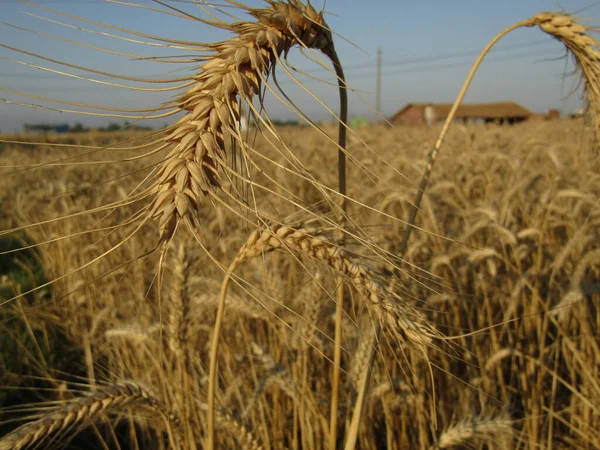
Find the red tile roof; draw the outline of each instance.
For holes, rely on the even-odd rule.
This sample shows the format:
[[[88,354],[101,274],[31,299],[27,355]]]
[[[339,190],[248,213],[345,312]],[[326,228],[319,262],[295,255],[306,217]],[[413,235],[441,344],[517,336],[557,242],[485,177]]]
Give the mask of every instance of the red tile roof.
[[[463,104],[459,106],[456,113],[456,118],[490,118],[494,119],[505,118],[528,117],[532,115],[532,112],[514,102],[503,102],[499,103]],[[440,104],[430,103],[435,109],[438,120],[446,118],[453,104],[447,103]],[[409,108],[416,108],[422,112],[429,103],[409,103],[399,111],[392,117],[392,121]]]

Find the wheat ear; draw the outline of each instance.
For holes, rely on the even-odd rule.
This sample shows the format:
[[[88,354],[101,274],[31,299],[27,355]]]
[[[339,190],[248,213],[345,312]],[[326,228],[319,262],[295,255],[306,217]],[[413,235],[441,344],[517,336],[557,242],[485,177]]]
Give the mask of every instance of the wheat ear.
[[[246,450],[263,450],[263,446],[258,438],[245,426],[235,417],[225,410],[215,412],[215,424],[217,427],[228,431],[233,438],[237,441],[239,448]],[[207,404],[196,401],[195,403],[200,411],[204,411],[208,409]]]
[[[272,225],[267,231],[254,231],[239,252],[232,266],[237,267],[246,260],[274,250],[281,250],[298,254],[304,256],[308,256],[329,266],[340,274],[355,288],[365,296],[367,306],[376,318],[381,320],[386,331],[406,342],[410,343],[420,348],[430,345],[433,338],[437,336],[436,330],[426,323],[424,317],[416,310],[387,289],[377,280],[375,274],[369,267],[354,261],[350,254],[330,239],[314,230],[297,228],[284,225]]]
[[[591,35],[591,31],[598,31],[579,22],[571,15],[561,13],[543,12],[531,18],[527,26],[538,26],[541,30],[560,41],[565,47],[574,60],[576,68],[581,74],[583,81],[583,90],[597,141],[600,141],[600,52],[599,48],[600,42]]]
[[[506,443],[513,436],[513,430],[511,421],[505,417],[499,417],[495,418],[477,418],[469,420],[463,420],[451,426],[442,433],[435,445],[431,447],[431,450],[444,449],[457,446],[473,446],[475,449],[475,443],[486,443],[488,444],[500,441]]]
[[[130,382],[121,382],[100,389],[96,392],[82,397],[78,397],[68,401],[63,405],[43,415],[36,420],[25,424],[0,439],[0,450],[17,450],[37,444],[49,437],[70,427],[83,424],[87,422],[96,420],[103,414],[110,411],[121,410],[126,407],[133,407],[142,405],[154,409],[167,423],[167,415],[160,403],[151,393],[136,383]]]
[[[188,267],[188,262],[186,261],[185,248],[181,243],[177,248],[177,253],[173,260],[173,274],[172,272],[173,282],[170,290],[169,301],[168,340],[171,351],[179,357],[184,355],[184,350],[188,337],[190,301],[186,291],[186,282]]]
[[[217,424],[226,429],[234,436],[241,448],[245,450],[262,450],[263,446],[255,435],[242,424],[229,414],[225,413],[217,413]]]
[[[162,242],[169,240],[181,220],[193,225],[198,224],[198,210],[212,188],[219,185],[219,169],[225,162],[225,134],[229,133],[241,140],[240,123],[240,101],[250,105],[254,97],[260,94],[262,84],[269,75],[282,54],[286,54],[295,45],[321,50],[328,55],[334,55],[332,38],[321,13],[317,13],[310,4],[304,5],[298,1],[271,1],[268,8],[260,9],[247,8],[249,13],[256,18],[257,22],[239,22],[219,26],[237,34],[234,38],[206,46],[213,53],[195,78],[196,84],[177,99],[179,108],[187,112],[185,116],[166,129],[165,140],[174,145],[157,172],[154,184],[150,189],[155,195],[150,207],[150,215],[159,220],[160,236]]]
[[[370,346],[368,353],[364,353],[361,358],[364,362],[362,366],[356,371],[360,371],[354,376],[357,390],[357,395],[351,419],[350,425],[347,432],[346,441],[344,448],[346,450],[354,450],[358,436],[359,427],[371,377],[371,371],[374,361],[379,337],[381,330],[381,322],[378,320],[372,333],[364,337],[364,341],[361,346],[369,342]],[[363,347],[363,351],[367,352],[367,347]]]

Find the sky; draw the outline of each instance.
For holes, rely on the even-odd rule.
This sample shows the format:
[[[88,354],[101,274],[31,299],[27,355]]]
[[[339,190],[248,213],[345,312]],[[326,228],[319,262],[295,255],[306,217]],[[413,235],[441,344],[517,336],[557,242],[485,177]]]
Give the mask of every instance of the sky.
[[[386,118],[410,102],[453,102],[478,52],[501,30],[538,12],[549,10],[573,12],[578,16],[598,21],[600,17],[600,2],[589,0],[566,0],[561,3],[551,0],[455,0],[404,1],[399,0],[321,0],[312,2],[317,9],[325,9],[327,23],[336,34],[335,44],[350,86],[356,91],[350,96],[350,117],[375,118],[377,65],[377,51],[381,49],[382,61],[381,94],[381,112]],[[20,131],[24,123],[82,123],[87,126],[102,126],[112,121],[123,122],[124,118],[100,117],[52,111],[14,104],[18,102],[57,107],[61,105],[17,95],[13,91],[63,100],[111,107],[148,108],[169,101],[177,92],[166,88],[173,85],[140,83],[94,74],[14,51],[7,46],[86,68],[133,77],[154,78],[182,77],[198,71],[198,64],[167,64],[133,57],[184,55],[193,56],[191,51],[157,46],[158,41],[66,17],[18,0],[0,0],[0,53],[0,116],[0,132]],[[555,107],[568,114],[582,105],[581,90],[562,45],[536,28],[518,30],[505,37],[486,58],[467,95],[465,102],[515,101],[536,113]],[[166,9],[150,0],[129,0],[130,6],[101,0],[36,0],[33,4],[112,26],[179,41],[210,42],[228,38],[228,34],[199,22],[133,6],[134,2],[143,6]],[[319,103],[280,71],[279,79],[288,96],[313,120],[328,120],[331,116],[320,102],[336,113],[338,106],[338,94],[334,77],[299,51],[293,51],[289,57],[290,63],[306,74],[298,76],[318,99]],[[161,88],[160,92],[138,91],[95,83],[43,70],[39,66],[76,75],[138,87]],[[272,118],[288,120],[295,118],[294,113],[269,95],[266,108]],[[177,0],[168,3],[196,15],[207,17],[193,0]],[[49,35],[123,53],[119,55],[99,51],[53,38]],[[173,116],[139,123],[157,126],[172,122]],[[259,7],[265,3],[258,0],[246,0],[247,5]],[[107,34],[125,36],[138,42],[120,40]]]

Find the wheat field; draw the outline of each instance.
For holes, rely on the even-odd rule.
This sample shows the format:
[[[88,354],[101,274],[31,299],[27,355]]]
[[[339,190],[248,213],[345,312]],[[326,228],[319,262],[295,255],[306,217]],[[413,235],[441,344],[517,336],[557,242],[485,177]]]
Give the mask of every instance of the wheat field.
[[[598,328],[600,324],[598,226],[599,164],[594,152],[583,150],[592,135],[581,121],[529,123],[512,127],[474,125],[454,128],[434,173],[402,265],[398,293],[445,337],[419,348],[384,337],[378,349],[358,440],[359,448],[591,448],[599,446]],[[111,449],[118,438],[124,448],[168,448],[167,427],[206,427],[204,419],[209,342],[223,274],[184,233],[172,241],[162,301],[159,305],[155,281],[157,260],[135,259],[156,239],[154,227],[149,227],[113,254],[84,270],[3,307],[3,385],[13,387],[3,393],[4,431],[14,427],[13,416],[30,416],[30,408],[20,409],[17,399],[51,402],[32,414],[44,414],[48,405],[60,408],[87,391],[101,392],[124,380],[146,389],[154,399],[152,403],[138,402],[133,414],[124,410],[84,436],[91,440],[103,438]],[[236,271],[245,282],[231,288],[223,327],[219,366],[217,433],[219,448],[323,448],[327,439],[334,308],[332,268],[317,259],[285,252],[267,252],[245,260]],[[135,167],[112,167],[109,175],[92,167],[45,167],[42,173],[24,171],[9,178],[24,189],[3,189],[3,226],[42,220],[57,214],[72,215],[126,195],[144,173],[119,179],[119,175],[135,173]],[[53,241],[93,226],[103,213],[82,217],[76,216],[18,237],[28,243],[43,243],[29,257],[14,257],[15,269],[2,279],[4,296],[70,272],[120,239],[117,235],[99,232]],[[402,187],[390,193],[385,180],[370,184],[361,171],[352,172],[348,195],[393,217],[406,219],[415,185],[426,162],[425,151],[436,137],[436,129],[380,127],[362,129],[358,135],[407,177]],[[362,365],[368,356],[374,323],[358,289],[351,289],[344,321],[339,429],[348,425]],[[229,210],[203,217],[205,244],[218,260],[233,261],[250,233]],[[334,165],[336,147],[315,132],[287,127],[281,130],[309,171]],[[375,222],[369,213],[349,211],[355,223],[389,252],[396,252],[404,227],[392,219]],[[58,153],[41,142],[34,149],[4,146],[1,163],[34,163]],[[315,187],[307,182],[294,185],[292,190],[309,203]],[[296,226],[317,229],[329,240],[327,227],[294,217]],[[267,205],[280,214],[293,213],[287,201]],[[388,268],[371,265],[374,279],[385,280]],[[347,246],[353,259],[362,257],[351,240]],[[322,175],[324,184],[336,181],[334,172]],[[78,137],[87,146],[98,138],[86,135]],[[379,164],[358,152],[367,167]],[[73,434],[71,424],[59,428],[63,435]],[[117,182],[102,185],[108,175]]]
[[[589,113],[585,119],[528,122],[511,126],[447,123],[430,128],[376,124],[354,130],[345,127],[348,87],[333,43],[337,38],[320,12],[297,0],[268,2],[259,10],[227,0],[228,6],[252,17],[243,21],[215,22],[210,9],[202,24],[228,30],[233,36],[217,43],[166,42],[202,56],[182,62],[200,63],[194,76],[170,78],[179,90],[172,102],[144,110],[103,108],[120,117],[131,113],[176,118],[163,129],[35,135],[3,135],[0,139],[0,368],[0,450],[29,448],[216,449],[513,449],[600,448],[600,309],[600,203],[600,162],[598,158],[600,54],[591,29],[562,13],[543,13],[505,29],[484,51],[474,68],[497,40],[518,27],[537,27],[565,45],[581,75]],[[309,55],[323,54],[340,91],[340,105],[332,123],[317,124],[298,110],[277,81],[277,70],[301,86],[286,58],[296,46]],[[298,115],[305,126],[276,126],[263,103],[266,90]],[[30,95],[30,99],[62,104],[63,111],[91,106]],[[117,81],[163,83],[103,73]],[[254,126],[242,131],[241,117],[251,117]],[[172,8],[166,12],[183,17],[183,11]],[[459,95],[461,101],[475,69]]]

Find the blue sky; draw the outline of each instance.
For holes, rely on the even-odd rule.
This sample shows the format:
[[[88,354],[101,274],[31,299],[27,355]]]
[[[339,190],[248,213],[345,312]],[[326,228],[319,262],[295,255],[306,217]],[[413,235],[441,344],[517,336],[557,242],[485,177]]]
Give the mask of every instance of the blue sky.
[[[383,57],[382,96],[382,113],[388,117],[408,102],[452,102],[478,52],[498,32],[507,26],[545,10],[565,10],[595,20],[600,19],[600,2],[571,0],[560,3],[550,0],[461,1],[345,0],[327,0],[325,7],[330,28],[357,46],[337,38],[336,43],[350,86],[359,91],[363,101],[356,96],[351,97],[351,116],[374,116],[377,48],[381,48]],[[581,105],[581,92],[570,94],[577,80],[569,76],[573,68],[561,45],[537,29],[525,29],[514,32],[501,41],[485,62],[466,98],[467,102],[488,102],[514,100],[535,112],[556,107],[568,113]],[[168,101],[173,92],[136,92],[68,78],[5,59],[10,58],[82,75],[78,69],[69,69],[0,47],[0,89],[21,91],[36,95],[115,107],[149,107]],[[211,42],[228,36],[201,23],[133,7],[96,0],[36,0],[36,4],[111,25],[178,40]],[[92,50],[0,24],[0,43],[78,65],[113,73],[148,78],[175,70],[174,76],[182,76],[194,67],[143,61]],[[87,33],[34,17],[28,13],[98,31],[124,35],[120,32],[66,18],[15,0],[0,0],[0,21],[92,45],[142,56],[174,55],[189,52],[118,40],[104,35]],[[44,121],[56,123],[80,121],[87,125],[103,125],[114,119],[53,112],[0,103],[0,131],[7,132],[21,129],[23,123]],[[329,117],[322,107],[281,74],[282,85],[290,96],[312,119],[321,120]],[[295,51],[289,58],[293,65],[329,83],[335,82],[334,77]],[[319,98],[333,109],[337,109],[337,90],[329,85],[302,78]],[[267,105],[272,118],[293,119],[293,114],[273,99]],[[171,3],[197,15],[203,14],[197,4]],[[3,91],[0,97],[13,101],[32,102],[24,98]],[[161,7],[147,0],[129,0],[143,5]],[[248,5],[261,6],[262,1],[248,0]],[[173,119],[160,119],[151,125],[163,124]],[[109,80],[102,75],[92,75],[99,80]],[[318,9],[323,7],[323,2],[313,2]]]

